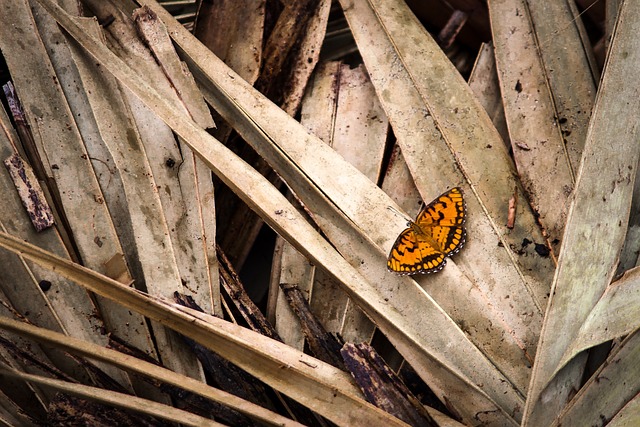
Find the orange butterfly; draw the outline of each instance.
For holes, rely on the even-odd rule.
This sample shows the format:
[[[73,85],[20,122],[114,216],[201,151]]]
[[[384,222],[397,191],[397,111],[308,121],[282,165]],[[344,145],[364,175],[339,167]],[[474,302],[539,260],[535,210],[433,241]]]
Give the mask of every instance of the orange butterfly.
[[[420,211],[415,222],[411,221],[407,223],[408,228],[401,232],[390,252],[387,263],[388,270],[402,274],[431,273],[440,271],[446,263],[446,257],[457,253],[463,245],[465,241],[466,232],[463,226],[466,218],[466,208],[461,188],[455,187],[440,196]]]

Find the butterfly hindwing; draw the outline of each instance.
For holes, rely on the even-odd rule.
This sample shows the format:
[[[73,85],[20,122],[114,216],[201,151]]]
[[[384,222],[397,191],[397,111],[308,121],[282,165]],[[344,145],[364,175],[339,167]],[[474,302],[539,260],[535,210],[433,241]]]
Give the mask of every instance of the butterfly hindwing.
[[[413,229],[409,228],[403,231],[396,241],[389,256],[387,265],[390,270],[402,274],[412,274],[420,272],[425,273],[440,270],[444,264],[445,255],[432,246],[423,241],[419,241]]]
[[[438,243],[443,253],[447,255],[457,253],[464,244],[466,235],[464,228],[461,226],[431,226],[433,239]]]
[[[441,270],[446,262],[446,257],[458,252],[465,242],[466,233],[463,225],[466,218],[466,208],[461,189],[456,187],[441,195],[422,210],[417,217],[415,223],[410,223],[410,228],[405,229],[400,235],[393,246],[388,259],[388,269],[401,274],[429,273]]]

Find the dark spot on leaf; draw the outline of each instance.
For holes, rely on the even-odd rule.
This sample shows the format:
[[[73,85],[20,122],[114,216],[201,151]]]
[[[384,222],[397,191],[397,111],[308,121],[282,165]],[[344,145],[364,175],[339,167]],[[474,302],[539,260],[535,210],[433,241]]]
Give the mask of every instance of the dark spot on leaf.
[[[542,257],[548,257],[550,252],[548,248],[545,245],[536,243],[535,245],[535,249],[536,253]]]
[[[47,292],[52,286],[52,284],[50,281],[46,280],[41,280],[38,285],[40,285],[39,286],[43,292]]]

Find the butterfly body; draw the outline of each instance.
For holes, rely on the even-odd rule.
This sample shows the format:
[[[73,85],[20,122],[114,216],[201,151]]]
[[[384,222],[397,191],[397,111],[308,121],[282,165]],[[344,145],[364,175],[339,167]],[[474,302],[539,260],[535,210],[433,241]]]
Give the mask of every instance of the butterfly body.
[[[461,189],[456,187],[441,195],[428,205],[424,207],[418,215],[415,222],[411,221],[407,224],[408,228],[401,232],[393,246],[389,255],[387,265],[389,270],[401,274],[431,273],[440,271],[446,263],[446,258],[458,252],[465,242],[466,232],[463,226],[466,218],[466,209]]]

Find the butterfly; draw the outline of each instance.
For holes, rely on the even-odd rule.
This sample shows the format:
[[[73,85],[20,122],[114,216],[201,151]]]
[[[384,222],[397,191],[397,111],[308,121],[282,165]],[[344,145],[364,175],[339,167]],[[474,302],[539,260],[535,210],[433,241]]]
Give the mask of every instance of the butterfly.
[[[391,250],[388,258],[387,265],[389,270],[404,275],[422,273],[433,273],[441,270],[446,263],[446,257],[457,253],[465,243],[466,232],[463,226],[466,218],[466,208],[461,188],[455,187],[441,195],[421,210],[416,219],[407,223],[408,228],[401,232]]]

